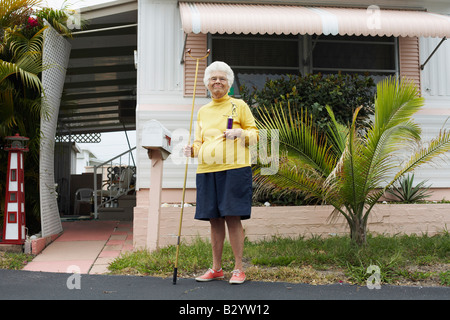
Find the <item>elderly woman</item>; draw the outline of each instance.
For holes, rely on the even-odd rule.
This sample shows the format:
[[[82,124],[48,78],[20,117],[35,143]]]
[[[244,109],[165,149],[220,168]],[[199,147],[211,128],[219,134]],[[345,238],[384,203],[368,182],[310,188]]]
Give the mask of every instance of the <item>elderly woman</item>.
[[[241,220],[249,219],[251,214],[252,186],[251,158],[248,146],[258,143],[258,133],[253,116],[247,104],[242,100],[228,96],[228,92],[234,81],[234,73],[226,63],[217,61],[206,68],[204,79],[205,85],[211,93],[212,101],[199,109],[197,117],[197,123],[194,142],[192,146],[185,146],[184,150],[185,156],[198,157],[198,166],[196,178],[197,196],[195,219],[210,221],[213,265],[204,275],[196,278],[197,281],[209,281],[224,278],[221,262],[225,235],[225,224],[228,228],[229,238],[235,260],[235,267],[229,282],[233,284],[244,283],[245,277],[242,261],[244,242],[244,234]],[[232,127],[227,129],[227,122],[231,119]]]

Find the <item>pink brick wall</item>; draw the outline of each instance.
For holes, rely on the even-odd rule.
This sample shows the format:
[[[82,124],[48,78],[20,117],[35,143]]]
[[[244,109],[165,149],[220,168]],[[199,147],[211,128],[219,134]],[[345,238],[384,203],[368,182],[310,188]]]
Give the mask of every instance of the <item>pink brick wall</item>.
[[[56,239],[62,234],[60,233],[61,234],[52,235],[47,237],[35,239],[36,240],[31,240],[31,254],[36,255],[40,253],[46,247],[52,242]]]
[[[342,217],[331,223],[328,219],[333,209],[331,206],[300,206],[296,207],[252,207],[252,218],[243,222],[246,237],[251,241],[259,240],[273,236],[290,237],[319,235],[324,237],[332,235],[345,235],[349,233],[346,223]],[[425,233],[432,235],[446,230],[450,224],[450,204],[433,204],[421,205],[395,204],[391,205],[385,204],[380,204],[375,206],[369,220],[369,232],[373,234],[421,234]],[[181,207],[162,207],[160,217],[159,246],[176,245]],[[182,230],[182,242],[190,242],[198,236],[208,238],[210,233],[208,222],[194,220],[195,207],[184,208]],[[134,213],[134,247],[145,247],[147,219],[147,201],[138,199],[146,199],[147,195],[137,197],[138,201]],[[142,189],[139,193],[146,193]]]

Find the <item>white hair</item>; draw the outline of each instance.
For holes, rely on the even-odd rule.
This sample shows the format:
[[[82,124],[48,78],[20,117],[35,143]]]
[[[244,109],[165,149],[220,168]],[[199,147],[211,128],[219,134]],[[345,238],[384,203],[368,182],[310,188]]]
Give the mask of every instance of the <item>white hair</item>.
[[[216,61],[212,63],[205,69],[204,79],[203,80],[206,87],[208,87],[208,85],[211,75],[211,73],[215,71],[219,71],[223,72],[227,75],[227,79],[229,87],[231,88],[233,84],[234,80],[234,74],[230,66],[224,62],[220,61]]]

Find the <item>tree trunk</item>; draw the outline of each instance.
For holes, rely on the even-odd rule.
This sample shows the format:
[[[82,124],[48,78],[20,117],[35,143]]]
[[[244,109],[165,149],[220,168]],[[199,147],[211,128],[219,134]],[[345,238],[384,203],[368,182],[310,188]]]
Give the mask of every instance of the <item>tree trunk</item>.
[[[366,244],[366,231],[367,224],[363,221],[357,218],[355,218],[350,225],[350,236],[352,241],[359,246],[362,246]]]

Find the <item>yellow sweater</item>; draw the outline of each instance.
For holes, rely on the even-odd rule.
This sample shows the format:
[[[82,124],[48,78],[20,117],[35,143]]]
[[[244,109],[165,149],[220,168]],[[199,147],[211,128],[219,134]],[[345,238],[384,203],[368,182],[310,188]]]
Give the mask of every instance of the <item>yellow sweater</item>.
[[[249,146],[256,145],[258,138],[258,132],[254,118],[247,104],[242,100],[226,95],[219,99],[214,99],[209,103],[200,108],[198,112],[195,133],[195,138],[193,146],[193,156],[198,158],[198,164],[197,173],[214,172],[250,166],[252,162]],[[233,129],[240,128],[244,130],[242,136],[234,140],[224,138],[224,132],[227,126],[227,119],[233,112]],[[232,101],[236,107],[234,111]]]

